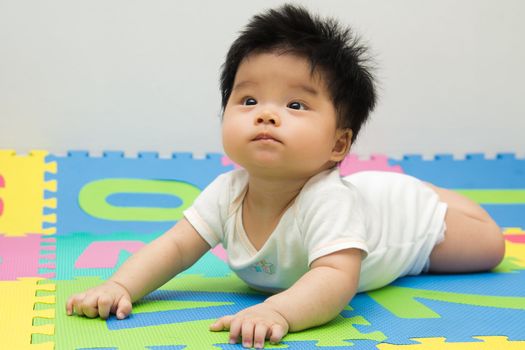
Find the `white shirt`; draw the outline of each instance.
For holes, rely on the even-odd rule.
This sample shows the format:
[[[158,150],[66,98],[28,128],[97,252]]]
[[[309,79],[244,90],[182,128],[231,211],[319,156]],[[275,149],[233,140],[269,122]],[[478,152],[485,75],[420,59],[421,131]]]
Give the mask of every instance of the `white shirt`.
[[[186,218],[212,248],[221,242],[228,253],[228,262],[231,269],[250,286],[261,291],[277,292],[288,288],[307,272],[311,263],[318,258],[343,249],[356,248],[364,252],[358,292],[381,287],[404,275],[420,273],[424,268],[432,249],[443,232],[446,205],[438,200],[437,194],[418,180],[406,175],[382,172],[362,172],[341,179],[338,169],[331,169],[312,177],[305,185],[290,207],[286,210],[273,232],[259,251],[254,248],[247,236],[242,223],[242,203],[247,189],[248,175],[245,170],[237,170],[221,175],[204,190],[189,209],[184,212]]]

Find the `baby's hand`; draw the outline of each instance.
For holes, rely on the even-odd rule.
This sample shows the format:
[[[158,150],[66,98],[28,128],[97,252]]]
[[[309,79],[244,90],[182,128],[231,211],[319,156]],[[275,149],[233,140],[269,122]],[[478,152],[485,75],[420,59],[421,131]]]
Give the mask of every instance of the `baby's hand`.
[[[99,317],[106,320],[110,314],[116,314],[118,319],[124,319],[131,313],[132,305],[130,296],[126,288],[115,282],[111,281],[106,281],[105,283],[81,293],[71,296],[66,303],[66,311],[68,315],[72,316],[74,311],[78,316],[85,316],[91,318]]]
[[[230,330],[230,337],[229,344],[236,344],[241,336],[242,342],[244,347],[254,347],[259,349],[264,348],[265,339],[269,339],[271,343],[276,344],[288,333],[289,327],[287,320],[275,309],[267,303],[261,303],[243,310],[235,315],[230,315],[222,317],[210,326],[210,330],[217,331]]]

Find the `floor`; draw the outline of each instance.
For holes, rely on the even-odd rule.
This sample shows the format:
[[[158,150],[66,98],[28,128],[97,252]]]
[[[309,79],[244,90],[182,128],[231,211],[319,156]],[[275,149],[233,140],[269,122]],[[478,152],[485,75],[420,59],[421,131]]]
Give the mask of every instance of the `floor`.
[[[7,150],[0,151],[0,349],[156,349],[240,349],[241,345],[228,345],[227,333],[208,332],[208,325],[216,318],[261,301],[265,297],[252,291],[229,271],[224,250],[219,247],[207,254],[195,265],[135,305],[133,316],[123,321],[66,317],[64,307],[68,295],[98,283],[112,274],[127,257],[171,226],[202,189],[218,175],[236,166],[221,154],[211,154],[201,159],[194,159],[191,154],[176,153],[170,158],[161,158],[155,153],[149,152],[126,158],[122,152],[107,152],[101,156],[92,156],[87,152],[71,152],[63,157],[35,150],[26,156]],[[489,160],[481,154],[470,154],[461,159],[442,154],[428,160],[416,155],[394,160],[380,154],[363,160],[351,154],[341,165],[341,174],[348,174],[366,169],[402,172],[463,193],[484,206],[503,228],[507,246],[506,259],[493,271],[488,273],[450,276],[421,276],[404,278],[383,289],[358,295],[337,318],[325,326],[287,335],[280,347],[288,349],[508,349],[525,349],[525,159],[518,159],[512,154],[501,154]]]

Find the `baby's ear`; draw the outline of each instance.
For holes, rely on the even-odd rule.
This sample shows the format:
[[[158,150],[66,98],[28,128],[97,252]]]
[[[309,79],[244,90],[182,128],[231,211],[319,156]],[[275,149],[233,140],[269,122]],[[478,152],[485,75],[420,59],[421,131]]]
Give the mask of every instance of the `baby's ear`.
[[[353,133],[351,129],[338,129],[336,132],[336,138],[334,147],[332,151],[332,155],[331,160],[337,162],[339,162],[343,160],[350,150],[352,137]]]

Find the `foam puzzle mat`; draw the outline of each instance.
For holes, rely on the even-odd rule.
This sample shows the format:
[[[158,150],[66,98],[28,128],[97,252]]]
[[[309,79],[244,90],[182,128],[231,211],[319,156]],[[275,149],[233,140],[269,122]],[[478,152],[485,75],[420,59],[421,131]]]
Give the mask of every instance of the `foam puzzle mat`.
[[[213,320],[264,300],[265,296],[252,291],[228,269],[226,252],[219,247],[208,253],[195,265],[137,303],[129,319],[118,321],[113,317],[106,320],[66,316],[64,303],[70,294],[97,284],[108,277],[132,254],[174,224],[203,188],[219,174],[233,169],[235,165],[219,154],[211,154],[199,160],[189,154],[177,153],[167,159],[150,152],[127,158],[122,152],[107,152],[100,156],[92,156],[87,152],[71,152],[65,156],[56,156],[44,151],[33,151],[26,155],[0,149],[0,350],[34,349],[81,350],[95,349],[156,350],[242,349],[241,345],[229,345],[227,332],[209,332],[208,327]],[[392,350],[449,349],[525,349],[525,160],[510,154],[501,154],[489,160],[481,154],[470,154],[461,159],[439,154],[432,161],[415,155],[394,159],[379,155],[363,160],[352,154],[340,165],[343,175],[367,169],[406,173],[462,193],[484,206],[502,227],[507,247],[505,260],[496,268],[488,273],[453,275],[426,275],[402,278],[385,288],[357,295],[339,316],[325,326],[287,335],[281,344],[267,348],[298,349],[369,349]]]

